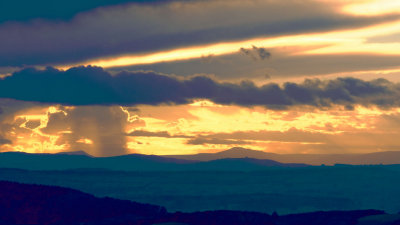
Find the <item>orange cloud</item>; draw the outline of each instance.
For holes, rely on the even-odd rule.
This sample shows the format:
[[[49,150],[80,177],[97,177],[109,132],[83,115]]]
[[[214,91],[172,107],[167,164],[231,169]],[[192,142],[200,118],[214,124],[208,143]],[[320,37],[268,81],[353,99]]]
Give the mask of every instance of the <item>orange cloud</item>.
[[[381,150],[391,150],[400,146],[400,142],[396,136],[400,135],[400,108],[389,109],[385,110],[371,107],[367,108],[358,106],[353,110],[346,110],[342,107],[334,107],[327,110],[301,106],[282,111],[270,110],[260,107],[249,108],[236,106],[225,106],[206,101],[198,101],[192,104],[175,106],[138,106],[134,109],[115,107],[100,109],[117,115],[117,119],[109,120],[114,121],[126,120],[113,131],[125,131],[124,137],[127,153],[157,154],[161,155],[174,154],[193,154],[201,152],[213,152],[237,146],[278,153],[298,153],[369,152]],[[66,130],[63,124],[59,129],[50,128],[51,133],[44,133],[42,129],[48,126],[55,126],[52,115],[62,112],[76,114],[88,113],[98,111],[99,107],[86,106],[79,110],[79,106],[69,110],[56,106],[24,110],[16,115],[13,121],[8,122],[10,130],[2,135],[13,143],[1,146],[2,151],[21,151],[35,153],[51,153],[81,149],[98,156],[103,155],[96,149],[101,143],[103,128],[99,128],[100,124],[92,126],[87,131],[92,131],[100,136],[74,130]],[[41,123],[39,127],[30,128],[25,125],[32,119],[40,119]],[[113,145],[109,143],[107,155],[113,155]],[[137,131],[144,135],[127,136],[128,132]],[[138,120],[143,121],[143,125],[138,127],[133,125]],[[116,137],[117,133],[111,132],[109,137]],[[74,122],[68,118],[67,122],[72,126]],[[122,116],[128,112],[130,116]],[[197,142],[191,141],[197,138]]]

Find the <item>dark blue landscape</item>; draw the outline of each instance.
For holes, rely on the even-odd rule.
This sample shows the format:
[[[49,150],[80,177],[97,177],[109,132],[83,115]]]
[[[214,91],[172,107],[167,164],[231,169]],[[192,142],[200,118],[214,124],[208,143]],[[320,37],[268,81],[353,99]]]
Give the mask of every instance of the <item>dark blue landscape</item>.
[[[400,171],[400,165],[352,165],[338,164],[331,166],[314,166],[298,163],[282,163],[266,159],[242,158],[226,158],[207,161],[191,160],[157,156],[137,155],[127,155],[115,157],[93,157],[82,152],[73,152],[62,154],[31,154],[14,152],[12,153],[0,153],[0,177],[2,188],[1,201],[11,201],[5,191],[10,191],[9,186],[21,188],[22,192],[50,190],[66,190],[82,195],[82,193],[58,187],[72,188],[89,194],[83,199],[71,204],[93,204],[95,196],[109,202],[112,197],[118,205],[121,201],[122,212],[135,214],[148,209],[150,204],[163,212],[159,215],[139,220],[127,215],[109,213],[110,217],[86,218],[76,217],[77,221],[83,220],[87,224],[112,224],[116,221],[121,224],[153,224],[171,222],[187,224],[345,224],[396,224],[397,214],[400,210],[400,198],[398,194]],[[33,222],[28,224],[69,224],[76,221],[64,221],[68,214],[74,215],[78,212],[60,209],[59,221]],[[37,207],[43,210],[41,205],[47,199],[38,196],[33,199],[27,199],[18,194],[24,201],[20,207]],[[26,224],[29,219],[24,222],[3,215],[3,221],[12,221],[12,224]],[[138,202],[132,209],[125,205],[130,201]],[[43,211],[37,211],[37,218],[47,216]],[[390,223],[368,223],[374,220],[390,221]],[[233,221],[220,220],[227,215]],[[245,152],[242,148],[228,151],[238,151]],[[28,209],[14,208],[15,212]],[[255,154],[251,150],[247,150],[247,154]],[[91,212],[90,216],[100,212]],[[57,203],[46,203],[55,206]],[[34,185],[50,185],[50,187]]]
[[[187,224],[200,225],[219,225],[223,224],[240,225],[306,225],[323,224],[327,225],[384,224],[400,224],[400,215],[388,214],[382,211],[374,210],[340,211],[305,213],[279,216],[275,213],[271,215],[263,213],[240,211],[219,210],[188,213],[177,212],[169,214],[164,207],[110,198],[97,198],[93,196],[76,190],[51,186],[21,184],[17,183],[0,181],[0,224],[5,225],[23,224],[62,225],[95,225],[124,225],[134,224],[139,225],[173,225],[183,225]]]

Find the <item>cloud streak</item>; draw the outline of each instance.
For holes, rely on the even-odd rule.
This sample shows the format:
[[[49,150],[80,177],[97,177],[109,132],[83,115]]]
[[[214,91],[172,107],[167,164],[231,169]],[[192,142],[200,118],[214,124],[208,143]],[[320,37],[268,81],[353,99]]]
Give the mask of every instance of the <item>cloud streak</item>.
[[[154,132],[142,130],[136,130],[127,134],[127,136],[138,137],[153,137],[170,138],[189,138],[192,136],[180,135],[172,135],[168,132],[166,131],[162,131]]]
[[[238,140],[225,139],[213,138],[197,137],[187,141],[187,144],[194,145],[205,145],[209,144],[218,145],[238,145],[251,144],[251,142]]]

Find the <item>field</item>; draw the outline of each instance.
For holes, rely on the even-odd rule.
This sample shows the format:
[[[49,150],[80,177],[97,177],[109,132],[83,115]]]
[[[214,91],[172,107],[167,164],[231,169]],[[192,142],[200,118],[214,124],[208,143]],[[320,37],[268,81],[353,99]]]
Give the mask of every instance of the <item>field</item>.
[[[267,170],[247,172],[235,171],[230,172],[212,171],[144,172],[132,172],[99,170],[93,169],[81,170],[43,171],[33,171],[14,169],[0,169],[0,180],[16,181],[21,182],[62,186],[76,189],[99,196],[106,196],[165,206],[170,211],[181,211],[188,212],[223,209],[264,212],[271,213],[275,211],[281,214],[308,212],[323,210],[337,210],[378,209],[393,213],[400,211],[400,195],[398,189],[400,182],[400,171],[397,166],[323,166],[319,167],[297,168],[276,168]]]

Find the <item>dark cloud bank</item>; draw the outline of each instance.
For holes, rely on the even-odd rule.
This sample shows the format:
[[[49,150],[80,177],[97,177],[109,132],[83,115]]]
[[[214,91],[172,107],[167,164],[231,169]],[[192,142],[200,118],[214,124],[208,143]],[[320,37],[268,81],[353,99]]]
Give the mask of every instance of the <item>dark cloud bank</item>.
[[[0,98],[7,98],[44,103],[70,105],[118,105],[129,106],[141,104],[157,105],[162,104],[182,104],[189,103],[196,99],[208,99],[216,103],[228,105],[255,106],[259,105],[270,108],[283,109],[289,106],[306,105],[321,107],[328,107],[334,104],[344,105],[349,108],[355,105],[386,107],[400,106],[400,85],[383,79],[368,81],[352,78],[339,78],[332,80],[322,81],[318,79],[306,79],[302,84],[286,83],[282,85],[271,83],[259,87],[250,81],[243,81],[239,83],[224,83],[205,76],[196,76],[186,79],[181,79],[171,76],[149,72],[123,72],[113,75],[98,67],[78,67],[63,71],[49,67],[44,70],[30,68],[19,71],[10,76],[0,80]]]
[[[80,0],[70,0],[65,2],[50,0],[19,0],[15,1],[0,1],[0,23],[11,21],[28,21],[34,19],[40,19],[65,20],[70,19],[78,13],[90,10],[95,8],[128,3],[151,4],[162,2],[167,2],[167,0],[95,0],[97,1],[89,0],[84,1]]]

